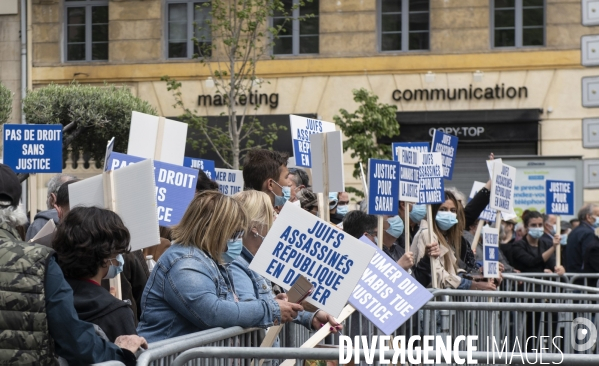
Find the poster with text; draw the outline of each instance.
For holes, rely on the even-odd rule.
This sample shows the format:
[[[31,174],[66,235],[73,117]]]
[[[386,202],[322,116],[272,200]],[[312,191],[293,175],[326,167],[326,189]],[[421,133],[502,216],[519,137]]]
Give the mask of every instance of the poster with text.
[[[216,181],[219,185],[220,192],[228,196],[232,196],[244,190],[244,185],[243,172],[240,170],[236,170],[219,168],[215,168]]]
[[[63,135],[62,130],[62,125],[51,124],[45,125],[19,124],[3,124],[3,163],[7,165],[16,173],[61,173],[63,168],[62,151],[63,147],[62,140]]]
[[[434,152],[440,152],[443,157],[442,161],[443,167],[443,175],[445,179],[452,180],[453,172],[455,164],[455,160],[457,152],[458,141],[458,137],[450,134],[446,134],[439,130],[435,130],[433,136],[431,151]]]
[[[493,173],[490,200],[489,207],[493,210],[497,210],[509,214],[513,212],[514,206],[514,187],[516,175],[516,168],[510,166],[505,164],[495,163]]]
[[[419,193],[420,189],[419,180],[419,173],[422,159],[422,155],[418,150],[405,148],[398,148],[398,159],[400,166],[399,170],[400,172],[400,188],[399,199],[404,202],[410,202],[417,203],[419,200]]]
[[[299,167],[311,168],[312,166],[311,160],[310,135],[316,133],[335,132],[335,127],[334,123],[322,121],[318,120],[294,115],[290,115],[290,124],[293,147],[293,151],[295,159],[295,165]]]
[[[430,143],[426,142],[393,142],[392,147],[393,161],[398,161],[399,151],[400,148],[404,148],[408,149],[415,150],[422,153],[430,152]]]
[[[442,161],[441,153],[422,153],[422,161],[419,172],[419,180],[420,184],[419,199],[419,204],[433,204],[445,202],[444,183]]]
[[[483,273],[484,277],[489,278],[500,278],[499,265],[499,248],[498,244],[499,240],[499,230],[495,228],[488,226],[484,226],[482,230],[484,255],[483,258]]]
[[[397,215],[399,208],[399,163],[394,161],[375,159],[369,159],[368,164],[368,185],[369,189],[368,196],[368,214],[373,215]]]
[[[574,215],[574,181],[562,181],[546,180],[546,213],[556,215]]]

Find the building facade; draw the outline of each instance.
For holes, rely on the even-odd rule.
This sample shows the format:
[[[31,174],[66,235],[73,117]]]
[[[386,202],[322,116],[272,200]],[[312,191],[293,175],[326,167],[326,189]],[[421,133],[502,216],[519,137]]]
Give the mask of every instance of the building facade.
[[[266,82],[254,91],[254,101],[260,101],[256,114],[276,123],[288,125],[288,114],[310,115],[330,122],[341,108],[352,111],[357,107],[351,89],[365,88],[377,94],[382,102],[397,105],[401,133],[398,141],[430,141],[432,130],[441,128],[460,137],[455,185],[466,192],[474,179],[487,180],[484,162],[490,152],[500,155],[580,156],[586,158],[599,158],[599,150],[582,148],[582,118],[594,117],[595,111],[581,106],[581,77],[594,76],[594,70],[581,67],[580,36],[599,32],[597,28],[581,26],[581,0],[314,0],[295,15],[314,14],[304,22],[290,22],[286,32],[271,50],[275,59],[266,58],[258,63],[257,76]],[[216,90],[207,80],[210,75],[208,68],[193,58],[194,23],[201,24],[208,15],[200,0],[32,0],[32,87],[73,81],[98,84],[106,82],[127,85],[133,93],[154,105],[162,116],[175,117],[182,113],[173,107],[174,99],[160,78],[168,75],[182,82],[184,102],[205,116],[219,116],[225,108],[216,101]],[[359,188],[360,182],[352,177],[353,163],[346,153],[346,182]],[[599,190],[584,190],[584,201],[599,201]],[[278,148],[291,150],[289,137],[282,136],[277,144]],[[210,33],[200,35],[210,42]],[[290,5],[298,0],[286,0]],[[278,24],[275,16],[271,24]]]

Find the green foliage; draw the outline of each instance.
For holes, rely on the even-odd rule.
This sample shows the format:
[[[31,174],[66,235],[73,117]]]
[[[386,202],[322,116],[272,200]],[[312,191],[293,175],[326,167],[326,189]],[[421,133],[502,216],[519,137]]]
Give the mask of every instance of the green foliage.
[[[10,117],[12,112],[12,103],[13,93],[6,87],[0,82],[0,124],[6,123]]]
[[[75,121],[75,128],[66,133],[63,139],[63,156],[67,157],[67,150],[70,146],[75,158],[80,151],[94,159],[98,167],[103,162],[107,141],[115,136],[115,151],[125,152],[127,147],[132,111],[156,115],[157,111],[147,102],[133,96],[128,88],[111,85],[100,87],[73,83],[65,86],[52,84],[29,92],[23,103],[27,123],[34,124],[60,124],[65,126]]]
[[[377,144],[377,139],[383,137],[391,137],[399,135],[400,130],[396,117],[397,107],[393,105],[378,103],[378,97],[362,87],[360,90],[353,90],[354,100],[360,105],[356,111],[351,114],[344,109],[340,109],[341,116],[334,115],[333,119],[347,138],[343,143],[343,148],[344,152],[351,150],[351,157],[358,160],[354,165],[353,177],[360,179],[360,161],[364,169],[364,173],[367,177],[368,158],[372,158],[392,160],[392,150],[390,145]],[[363,192],[348,186],[348,191],[356,194],[361,197],[364,197]]]

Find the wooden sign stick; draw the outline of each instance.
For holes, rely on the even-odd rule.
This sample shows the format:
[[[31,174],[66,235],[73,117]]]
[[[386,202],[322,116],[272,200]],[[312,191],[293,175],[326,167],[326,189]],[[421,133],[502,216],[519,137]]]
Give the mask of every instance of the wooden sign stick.
[[[410,251],[410,221],[409,212],[410,212],[409,208],[409,204],[406,202],[404,202],[405,209],[404,212],[405,223],[404,227],[405,245],[405,251],[406,253]]]
[[[377,226],[377,234],[378,246],[382,251],[383,249],[383,241],[384,219],[385,219],[383,215],[378,215]]]
[[[479,221],[477,225],[477,227],[473,240],[471,244],[471,248],[474,254],[476,254],[477,246],[479,241],[483,226],[484,226],[484,221],[479,219]]]
[[[102,177],[104,196],[104,203],[106,208],[114,212],[115,210],[114,183],[114,178],[113,171],[106,171],[102,173],[103,177]],[[114,287],[116,292],[115,297],[122,301],[121,275],[120,273],[113,278],[109,280],[110,287]]]
[[[556,266],[560,266],[561,264],[561,249],[562,251],[561,244],[557,246],[556,253]],[[556,235],[561,235],[561,219],[559,215],[557,215],[556,230]]]
[[[434,218],[432,216],[432,208],[430,204],[428,204],[427,207],[427,219],[428,227],[429,239],[429,243],[433,243],[433,222]],[[431,255],[430,259],[431,263],[431,272],[432,284],[432,288],[436,288],[437,284],[437,275],[435,270],[434,261],[435,260]]]
[[[330,210],[328,198],[329,192],[329,182],[328,171],[329,173],[328,164],[328,159],[327,138],[327,134],[325,133],[322,138],[323,154],[323,168],[324,190],[324,194],[327,200],[324,204],[324,214],[321,218],[328,223],[330,222]]]

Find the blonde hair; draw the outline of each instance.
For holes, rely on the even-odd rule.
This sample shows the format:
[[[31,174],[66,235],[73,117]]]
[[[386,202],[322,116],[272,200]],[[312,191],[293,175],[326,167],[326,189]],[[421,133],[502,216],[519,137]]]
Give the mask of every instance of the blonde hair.
[[[248,216],[249,223],[246,235],[248,235],[250,230],[254,227],[258,228],[262,228],[266,227],[267,231],[271,229],[274,219],[274,210],[269,196],[264,192],[253,190],[246,190],[248,191],[243,191],[233,196],[244,208]]]
[[[210,254],[215,261],[221,262],[221,254],[227,250],[227,241],[239,230],[247,230],[248,224],[248,217],[242,205],[236,200],[217,191],[205,191],[196,195],[190,204],[179,224],[172,228],[172,239],[177,243],[186,246],[194,246]]]

